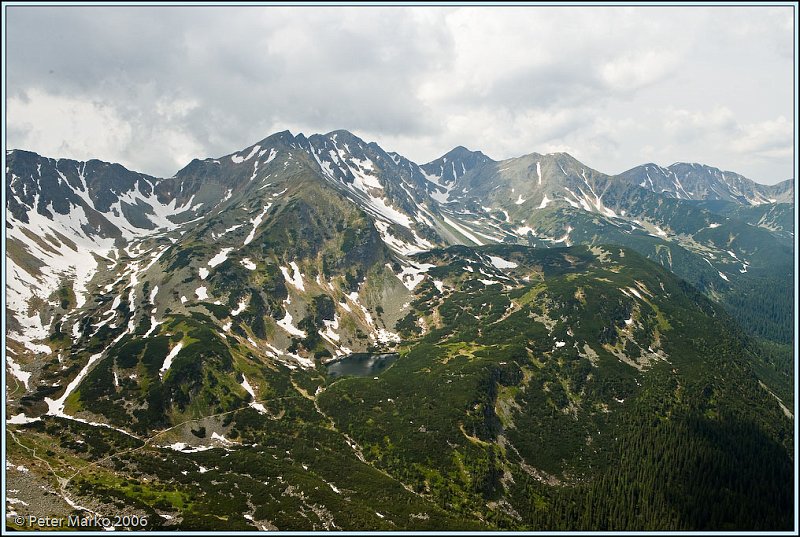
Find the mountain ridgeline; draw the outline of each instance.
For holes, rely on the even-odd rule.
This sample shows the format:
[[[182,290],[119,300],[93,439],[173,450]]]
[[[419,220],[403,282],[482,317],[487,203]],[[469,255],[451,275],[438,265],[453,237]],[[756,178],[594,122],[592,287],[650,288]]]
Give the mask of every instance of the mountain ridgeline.
[[[278,133],[233,154],[193,161],[170,178],[155,178],[100,161],[76,162],[18,150],[7,152],[6,394],[9,512],[24,514],[120,513],[146,518],[149,528],[191,530],[788,530],[793,524],[794,181],[765,186],[731,172],[696,164],[647,164],[613,177],[588,168],[567,154],[532,154],[499,162],[461,146],[422,166],[343,130],[321,135]],[[363,374],[330,374],[329,367],[368,357]]]

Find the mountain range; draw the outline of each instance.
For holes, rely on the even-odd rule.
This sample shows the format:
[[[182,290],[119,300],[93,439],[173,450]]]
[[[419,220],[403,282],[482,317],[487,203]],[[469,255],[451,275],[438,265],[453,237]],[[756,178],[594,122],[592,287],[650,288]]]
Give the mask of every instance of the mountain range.
[[[565,153],[532,154],[499,162],[461,146],[422,166],[342,130],[307,137],[282,131],[230,155],[193,161],[170,178],[156,178],[97,160],[80,162],[16,150],[6,154],[6,410],[10,511],[24,513],[45,504],[61,514],[131,512],[158,529],[572,529],[787,529],[792,522],[793,410],[794,179],[768,186],[701,164],[643,165],[613,177],[591,169]]]

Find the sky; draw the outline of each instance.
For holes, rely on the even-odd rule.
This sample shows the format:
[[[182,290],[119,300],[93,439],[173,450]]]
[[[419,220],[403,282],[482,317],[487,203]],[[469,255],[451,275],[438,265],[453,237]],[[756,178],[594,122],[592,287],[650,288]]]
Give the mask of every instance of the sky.
[[[693,6],[590,7],[494,6],[288,7],[266,6],[101,7],[6,5],[6,147],[35,151],[51,158],[104,159],[156,177],[169,177],[193,159],[229,155],[281,130],[309,135],[343,128],[420,163],[431,161],[460,144],[499,160],[531,153],[568,152],[589,167],[613,175],[643,163],[699,162],[738,173],[768,185],[794,176],[794,11],[792,5],[707,7]]]

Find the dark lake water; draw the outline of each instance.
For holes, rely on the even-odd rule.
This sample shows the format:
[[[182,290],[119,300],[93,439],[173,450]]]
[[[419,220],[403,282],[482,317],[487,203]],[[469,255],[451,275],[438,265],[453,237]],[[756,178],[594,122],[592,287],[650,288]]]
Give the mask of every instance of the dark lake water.
[[[357,353],[345,357],[335,362],[326,365],[329,375],[333,377],[348,376],[374,377],[380,374],[392,363],[400,356],[396,353],[380,354]]]

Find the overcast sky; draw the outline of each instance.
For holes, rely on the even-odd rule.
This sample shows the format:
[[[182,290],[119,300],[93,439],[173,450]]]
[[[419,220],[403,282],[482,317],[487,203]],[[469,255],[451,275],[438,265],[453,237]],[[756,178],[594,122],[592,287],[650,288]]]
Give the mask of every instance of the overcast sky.
[[[6,6],[7,147],[32,150],[51,157],[98,158],[157,176],[171,176],[193,158],[217,157],[237,151],[279,130],[308,134],[345,129],[418,162],[428,162],[460,144],[499,160],[534,152],[566,151],[593,169],[614,174],[649,161],[665,166],[677,161],[700,162],[742,174],[761,183],[774,183],[793,176],[794,141],[793,74],[793,7],[386,7],[58,7]]]

